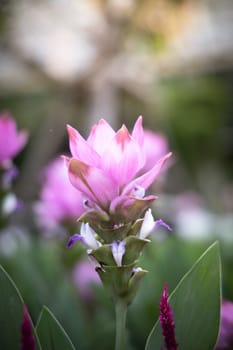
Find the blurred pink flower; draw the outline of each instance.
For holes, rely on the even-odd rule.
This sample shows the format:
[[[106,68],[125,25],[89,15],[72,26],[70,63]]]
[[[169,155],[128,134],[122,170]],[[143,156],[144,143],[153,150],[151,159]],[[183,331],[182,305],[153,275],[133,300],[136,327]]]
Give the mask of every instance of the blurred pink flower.
[[[69,135],[69,141],[72,158],[67,158],[69,177],[72,184],[87,197],[86,205],[87,209],[83,218],[94,225],[99,221],[111,223],[111,228],[120,223],[126,223],[137,219],[149,206],[152,201],[157,198],[154,196],[145,196],[145,192],[148,188],[156,179],[166,159],[170,157],[171,153],[166,154],[160,159],[149,165],[143,146],[144,142],[144,131],[142,125],[142,117],[139,117],[135,124],[131,135],[124,124],[116,133],[104,119],[100,120],[98,124],[93,126],[90,135],[86,141],[79,133],[79,132],[70,126],[67,127]],[[146,172],[140,172],[146,164],[147,169]]]
[[[221,318],[220,331],[217,343],[215,349],[216,350],[229,350],[233,349],[233,302],[226,300],[222,302],[221,311]]]
[[[44,179],[39,202],[35,205],[35,209],[40,225],[48,230],[54,230],[57,226],[63,222],[76,220],[84,211],[83,200],[82,194],[73,187],[69,180],[66,167],[62,158],[56,158],[46,169],[44,175]]]
[[[1,166],[4,161],[10,160],[14,157],[20,152],[27,142],[28,136],[26,131],[22,131],[18,132],[17,129],[15,120],[12,118],[10,114],[6,113],[2,113],[0,116],[0,164]]]
[[[77,289],[84,300],[88,300],[92,299],[93,295],[92,285],[100,285],[101,283],[98,273],[95,270],[94,266],[87,260],[83,260],[83,261],[78,262],[75,267],[72,275],[74,283]]]
[[[144,130],[144,135],[143,150],[146,159],[145,164],[141,172],[145,172],[151,169],[157,161],[168,153],[168,143],[166,138],[163,134],[156,133],[150,130]]]

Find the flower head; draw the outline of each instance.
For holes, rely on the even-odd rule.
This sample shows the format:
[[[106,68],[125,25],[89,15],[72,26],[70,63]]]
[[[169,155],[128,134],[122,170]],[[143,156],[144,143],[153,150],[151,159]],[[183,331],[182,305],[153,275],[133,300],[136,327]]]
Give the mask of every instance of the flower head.
[[[171,155],[170,152],[152,165],[142,174],[142,170],[146,163],[146,155],[143,147],[144,137],[144,133],[142,125],[142,117],[139,117],[135,124],[131,135],[124,124],[116,133],[104,119],[100,120],[98,124],[93,126],[90,135],[86,141],[79,133],[79,132],[70,126],[67,127],[69,136],[70,149],[73,157],[67,160],[69,177],[72,184],[81,192],[85,195],[89,202],[89,208],[84,215],[86,220],[90,222],[94,217],[95,224],[97,219],[104,220],[113,226],[120,223],[127,223],[137,219],[148,207],[152,201],[157,198],[154,196],[144,196],[145,192],[148,188],[156,179],[165,161]]]
[[[65,158],[71,183],[86,198],[84,204],[85,210],[78,220],[82,222],[81,232],[70,237],[67,247],[71,247],[77,240],[87,246],[89,256],[95,259],[97,265],[96,269],[103,283],[112,293],[113,298],[124,298],[126,303],[130,304],[146,271],[141,269],[137,270],[136,265],[144,246],[150,241],[145,239],[156,227],[162,225],[169,229],[171,228],[161,220],[154,221],[151,211],[148,207],[157,197],[153,195],[146,195],[147,190],[157,178],[165,161],[171,156],[170,152],[154,162],[148,162],[147,152],[144,146],[144,131],[142,125],[142,117],[138,117],[131,135],[124,124],[116,133],[104,119],[100,120],[98,124],[94,125],[89,136],[86,141],[73,127],[68,126],[70,149],[72,154],[72,158]]]
[[[169,285],[165,285],[160,303],[160,316],[159,318],[162,329],[162,333],[164,338],[164,343],[166,347],[167,350],[175,350],[179,347],[178,346],[175,336],[175,324],[174,322],[172,310],[168,302],[168,294],[167,290]]]
[[[10,160],[18,154],[22,149],[25,145],[28,137],[26,132],[22,131],[18,132],[16,127],[16,123],[14,119],[8,113],[4,113],[0,115],[0,165],[1,165],[6,161]]]

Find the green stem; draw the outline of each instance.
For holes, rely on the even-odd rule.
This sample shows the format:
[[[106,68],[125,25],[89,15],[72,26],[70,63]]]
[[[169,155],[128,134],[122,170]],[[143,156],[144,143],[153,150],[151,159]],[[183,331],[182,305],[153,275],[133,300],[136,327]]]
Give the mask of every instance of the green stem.
[[[115,305],[116,315],[116,331],[115,346],[115,350],[123,350],[125,349],[126,327],[126,319],[127,309],[127,305],[123,300],[119,299],[120,300],[117,300]]]

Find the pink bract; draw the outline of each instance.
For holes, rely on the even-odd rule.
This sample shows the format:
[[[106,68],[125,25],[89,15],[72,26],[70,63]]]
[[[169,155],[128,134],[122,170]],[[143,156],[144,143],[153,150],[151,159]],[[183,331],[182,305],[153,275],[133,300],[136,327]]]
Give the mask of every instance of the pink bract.
[[[12,118],[10,114],[6,113],[4,113],[0,115],[0,166],[5,160],[10,160],[14,157],[20,152],[27,142],[28,136],[26,131],[17,131],[16,123],[14,119]]]
[[[69,137],[70,150],[72,157],[67,160],[69,176],[70,180],[74,187],[84,194],[88,200],[88,204],[93,215],[93,211],[107,213],[113,222],[125,222],[137,219],[148,207],[151,202],[156,197],[152,196],[144,197],[145,192],[148,188],[156,179],[165,161],[170,157],[171,153],[167,154],[152,164],[148,163],[146,171],[142,171],[147,162],[144,146],[144,131],[142,125],[142,117],[139,117],[136,122],[131,135],[124,124],[116,133],[105,120],[101,119],[98,124],[93,126],[89,136],[86,141],[72,126],[67,126]]]

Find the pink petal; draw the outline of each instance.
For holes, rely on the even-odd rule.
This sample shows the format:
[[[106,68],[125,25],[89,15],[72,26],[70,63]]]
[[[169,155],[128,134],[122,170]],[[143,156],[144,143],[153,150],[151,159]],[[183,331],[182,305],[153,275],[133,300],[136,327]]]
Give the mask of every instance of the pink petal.
[[[98,166],[100,163],[100,158],[98,154],[87,142],[80,134],[77,130],[68,125],[67,124],[67,129],[69,136],[69,142],[70,150],[73,156],[74,157],[81,161],[93,166]]]
[[[136,186],[140,186],[146,189],[153,183],[159,174],[163,165],[168,158],[173,154],[170,152],[158,161],[152,169],[146,173],[130,182],[124,189],[122,193],[123,195],[128,193],[132,191],[132,189]]]
[[[88,165],[72,157],[69,164],[69,177],[72,184],[81,192],[85,194],[88,198],[97,203],[102,207],[106,207],[114,197],[118,196],[118,188],[115,182],[105,174],[102,170]]]
[[[130,181],[144,164],[144,158],[140,148],[136,141],[131,137],[126,127],[123,125],[122,127],[116,134],[112,141],[110,147],[106,151],[103,156],[103,163],[102,165],[106,173],[111,177],[121,186],[125,184]]]
[[[142,125],[143,118],[141,117],[143,116],[139,116],[135,124],[133,129],[132,134],[133,139],[135,139],[138,143],[138,144],[142,146],[144,141],[144,133]]]
[[[107,122],[103,119],[101,119],[98,124],[93,126],[91,130],[90,134],[87,140],[88,144],[101,156],[104,152],[109,146],[111,142],[115,135],[115,132]]]

